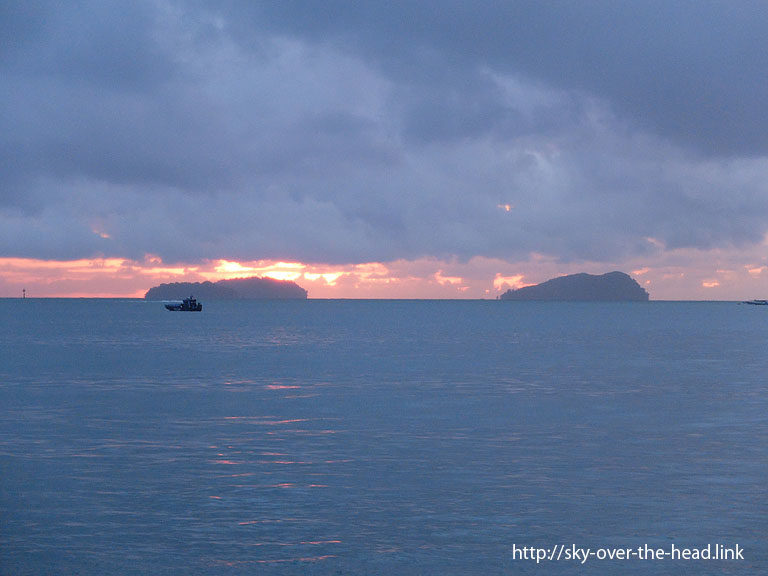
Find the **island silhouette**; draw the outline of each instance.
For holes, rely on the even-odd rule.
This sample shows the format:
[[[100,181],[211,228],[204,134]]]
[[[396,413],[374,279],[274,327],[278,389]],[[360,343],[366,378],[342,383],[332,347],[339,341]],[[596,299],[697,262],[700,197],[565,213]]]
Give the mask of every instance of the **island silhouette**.
[[[199,299],[223,300],[244,299],[306,299],[308,292],[293,281],[283,281],[265,277],[250,277],[222,280],[215,282],[186,282],[166,283],[150,288],[143,297],[147,300],[176,300],[188,297],[192,295]]]
[[[539,284],[514,290],[510,289],[500,296],[500,300],[527,301],[649,301],[649,293],[626,273],[615,271],[600,275],[581,273],[554,278]]]

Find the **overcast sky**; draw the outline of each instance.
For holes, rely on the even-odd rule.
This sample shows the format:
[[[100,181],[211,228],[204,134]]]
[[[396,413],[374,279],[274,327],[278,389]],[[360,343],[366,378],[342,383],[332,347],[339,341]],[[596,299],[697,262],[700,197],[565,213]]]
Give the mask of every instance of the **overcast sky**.
[[[365,263],[432,263],[422,274],[443,287],[460,289],[462,283],[438,280],[453,274],[467,285],[480,268],[486,285],[472,285],[467,295],[495,294],[494,277],[523,275],[523,283],[573,271],[636,271],[653,296],[686,297],[663,282],[685,276],[691,297],[745,297],[757,288],[767,289],[766,233],[768,229],[768,2],[653,1],[501,2],[406,1],[230,2],[97,0],[81,2],[0,2],[0,259],[31,259],[54,262],[109,258],[187,266],[208,262],[297,262],[341,270]],[[15,292],[17,285],[0,269],[0,291]]]

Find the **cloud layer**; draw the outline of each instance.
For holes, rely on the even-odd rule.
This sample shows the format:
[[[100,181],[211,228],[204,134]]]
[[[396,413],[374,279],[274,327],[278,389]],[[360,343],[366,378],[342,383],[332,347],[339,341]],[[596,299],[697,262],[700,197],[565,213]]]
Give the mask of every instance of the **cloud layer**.
[[[541,254],[568,267],[571,262],[619,263],[662,258],[665,251],[756,249],[768,232],[768,119],[763,105],[768,99],[768,53],[763,49],[768,7],[758,2],[689,4],[650,1],[633,3],[447,2],[226,2],[213,6],[193,1],[149,2],[7,3],[0,8],[0,171],[0,256],[46,259],[125,258],[139,261],[151,253],[166,262],[267,259],[347,264],[432,258],[463,262],[479,257],[513,262]]]

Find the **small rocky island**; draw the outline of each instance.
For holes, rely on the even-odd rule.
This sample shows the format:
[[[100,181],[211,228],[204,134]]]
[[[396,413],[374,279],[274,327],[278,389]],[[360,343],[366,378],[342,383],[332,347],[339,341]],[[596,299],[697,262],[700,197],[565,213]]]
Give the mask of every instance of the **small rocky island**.
[[[516,290],[509,290],[500,296],[500,300],[527,301],[649,301],[649,294],[637,282],[624,272],[615,271],[601,275],[594,275],[582,273],[555,278],[537,285],[524,287]]]
[[[184,282],[163,284],[154,287],[147,291],[144,298],[148,300],[179,300],[193,295],[199,299],[222,300],[245,299],[307,299],[307,291],[292,281],[282,281],[264,277],[252,277],[223,280],[212,282]]]

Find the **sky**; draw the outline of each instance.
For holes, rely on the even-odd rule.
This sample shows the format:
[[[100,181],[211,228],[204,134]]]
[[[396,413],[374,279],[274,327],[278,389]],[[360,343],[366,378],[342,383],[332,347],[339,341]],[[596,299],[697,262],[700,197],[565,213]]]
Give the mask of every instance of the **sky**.
[[[736,300],[768,297],[768,52],[768,4],[761,1],[466,1],[440,0],[400,1],[112,1],[44,2],[12,0],[0,3],[0,296],[139,296],[161,282],[214,280],[255,275],[294,280],[317,298],[494,298],[504,291],[569,273],[627,271],[657,300]]]

